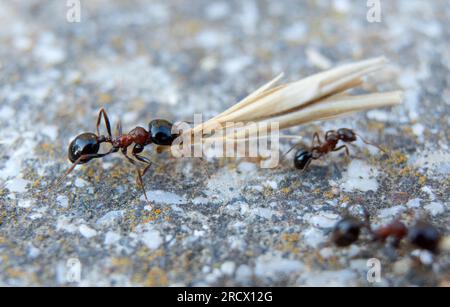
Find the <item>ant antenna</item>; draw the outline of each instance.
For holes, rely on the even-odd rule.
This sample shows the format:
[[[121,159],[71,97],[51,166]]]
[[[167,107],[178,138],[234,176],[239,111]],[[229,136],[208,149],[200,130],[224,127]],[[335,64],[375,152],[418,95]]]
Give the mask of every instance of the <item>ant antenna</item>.
[[[377,148],[384,153],[387,154],[387,151],[384,149],[379,145],[369,141],[364,138],[359,134],[355,133],[355,135],[356,135],[366,144],[373,146]]]
[[[281,157],[283,160],[293,149],[297,148],[301,143],[302,145],[302,142],[298,142],[294,144],[289,150],[284,153]]]

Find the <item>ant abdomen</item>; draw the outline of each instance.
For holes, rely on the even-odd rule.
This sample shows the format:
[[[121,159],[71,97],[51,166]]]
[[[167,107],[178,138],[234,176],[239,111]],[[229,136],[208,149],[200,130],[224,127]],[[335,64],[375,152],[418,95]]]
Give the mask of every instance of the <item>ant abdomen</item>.
[[[309,164],[313,157],[311,152],[309,151],[300,150],[296,152],[294,159],[294,164],[295,168],[302,170],[306,168]]]
[[[79,159],[82,155],[88,155],[97,154],[100,148],[100,144],[98,138],[96,134],[88,132],[79,135],[71,142],[68,148],[68,156],[69,160],[73,163]],[[81,159],[78,164],[83,164],[89,162],[90,159]]]

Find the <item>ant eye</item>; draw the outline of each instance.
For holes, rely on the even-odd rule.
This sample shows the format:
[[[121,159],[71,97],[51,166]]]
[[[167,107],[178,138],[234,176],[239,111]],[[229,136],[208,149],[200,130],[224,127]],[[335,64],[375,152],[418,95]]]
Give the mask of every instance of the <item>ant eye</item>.
[[[77,136],[70,144],[68,150],[68,156],[69,160],[73,163],[79,158],[83,155],[90,154],[94,154],[98,153],[100,146],[98,139],[96,134],[92,133],[84,133]],[[80,160],[80,165],[87,162],[91,159]]]
[[[312,158],[312,153],[308,151],[297,151],[294,158],[294,166],[298,169],[303,170],[307,165]]]
[[[157,145],[171,145],[176,137],[178,136],[174,134],[172,134],[172,123],[162,119],[155,119],[157,120],[152,120],[149,124],[149,130],[152,142]]]

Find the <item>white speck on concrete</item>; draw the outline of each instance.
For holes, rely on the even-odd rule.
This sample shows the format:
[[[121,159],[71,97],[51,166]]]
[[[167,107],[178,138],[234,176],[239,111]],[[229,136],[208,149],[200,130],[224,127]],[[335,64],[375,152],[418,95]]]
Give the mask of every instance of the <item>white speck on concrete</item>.
[[[214,20],[220,19],[225,17],[229,15],[230,11],[230,8],[227,2],[223,1],[219,2],[214,2],[210,4],[206,7],[206,13],[209,19]]]
[[[377,170],[361,160],[352,160],[349,166],[347,171],[343,177],[342,189],[346,191],[359,190],[365,192],[370,191],[377,191],[378,185],[376,178],[378,174],[378,170]]]
[[[295,260],[286,259],[282,257],[278,252],[274,254],[268,254],[262,255],[257,258],[255,262],[255,268],[254,272],[256,276],[263,278],[265,277],[272,278],[278,278],[282,275],[290,275],[290,276],[303,270],[304,266],[302,262]]]
[[[107,213],[100,218],[96,221],[96,224],[100,226],[106,226],[110,227],[117,223],[120,219],[122,219],[124,215],[124,211],[122,210],[117,210],[115,211],[111,211]]]
[[[418,123],[415,123],[417,124],[412,125],[412,127],[411,127],[413,132],[417,137],[422,138],[423,136],[424,130],[425,132],[425,128],[422,124]]]
[[[28,216],[31,220],[34,220],[42,218],[43,215],[40,213],[33,213]]]
[[[253,62],[252,58],[247,56],[239,56],[241,57],[237,57],[226,60],[223,64],[223,70],[229,75],[233,75],[238,73],[248,66]]]
[[[78,229],[81,235],[88,239],[89,239],[96,236],[97,235],[97,231],[84,224],[83,224],[79,226]]]
[[[434,201],[436,197],[433,191],[432,190],[429,186],[423,186],[421,190],[429,195],[430,200]]]
[[[68,197],[67,197],[63,195],[58,195],[56,199],[57,203],[60,207],[67,208],[68,208],[69,204]]]
[[[37,44],[33,50],[33,53],[36,58],[40,60],[46,64],[52,65],[60,63],[64,61],[66,57],[66,53],[57,43],[56,38],[53,33],[49,32],[44,32],[41,36]]]
[[[283,39],[287,41],[298,41],[304,39],[307,32],[307,28],[305,24],[301,22],[297,22],[284,29],[281,34]]]
[[[74,183],[76,187],[80,188],[85,187],[88,183],[87,181],[80,178],[76,178]]]
[[[406,210],[406,207],[401,205],[397,205],[399,206],[394,206],[392,207],[379,210],[379,217],[383,219],[396,217],[401,213]]]
[[[118,242],[121,238],[120,234],[117,233],[112,231],[108,231],[105,236],[104,243],[106,245],[112,245]]]
[[[303,232],[303,238],[305,243],[310,246],[314,248],[316,248],[321,244],[326,241],[326,238],[321,230],[318,229],[313,227],[310,227]]]
[[[430,265],[432,264],[434,260],[434,256],[433,255],[430,251],[418,249],[412,251],[411,255],[418,258],[424,265]]]
[[[253,214],[262,218],[269,219],[271,218],[273,214],[272,210],[268,208],[264,208],[258,207],[253,209]]]
[[[421,204],[421,199],[419,198],[416,198],[409,200],[406,205],[409,208],[419,208]]]
[[[239,282],[246,283],[250,281],[253,274],[252,270],[248,265],[242,264],[237,269],[235,274],[236,276],[236,280]]]
[[[51,125],[47,125],[40,128],[40,132],[48,137],[51,141],[55,141],[58,135],[58,127],[56,126]]]
[[[160,236],[160,232],[156,230],[151,229],[147,231],[146,231],[141,234],[140,235],[140,241],[146,246],[150,249],[157,249],[162,243],[162,237]]]
[[[6,187],[10,192],[21,193],[26,192],[26,187],[30,182],[27,180],[20,178],[16,178],[8,181],[7,180]]]
[[[63,231],[71,233],[75,233],[78,229],[78,228],[75,223],[72,223],[70,218],[64,216],[60,216],[57,221],[56,228],[57,231],[63,230]]]
[[[411,158],[408,162],[413,166],[419,168],[427,168],[427,175],[433,178],[437,178],[448,175],[450,172],[450,153],[447,149],[443,148],[438,150],[428,150],[423,152],[419,152],[411,157]]]
[[[28,250],[27,256],[32,259],[33,259],[37,258],[40,254],[40,250],[31,244],[30,243]]]
[[[278,184],[277,182],[273,180],[270,180],[265,182],[265,186],[269,187],[273,190],[277,190],[278,188]]]
[[[173,204],[178,205],[185,204],[188,202],[185,198],[174,193],[161,190],[149,190],[151,191],[147,191],[147,195],[150,202],[152,202],[160,204]],[[143,201],[145,201],[145,196],[143,195],[139,198]]]
[[[230,276],[234,273],[235,269],[236,266],[234,262],[230,261],[225,261],[221,266],[221,270],[224,275]]]
[[[349,12],[352,7],[352,5],[349,0],[334,0],[333,5],[336,11],[340,12],[341,13],[345,13]]]
[[[328,247],[321,249],[319,253],[320,253],[320,256],[326,259],[332,257],[334,254],[334,250],[332,248]]]
[[[28,199],[23,199],[18,201],[18,207],[23,208],[30,208],[32,206],[33,202],[32,200]]]
[[[356,286],[357,273],[349,269],[333,271],[325,271],[319,272],[315,271],[304,274],[300,277],[298,283],[304,286],[322,286],[333,287],[352,286]]]
[[[322,212],[317,215],[313,216],[307,219],[310,221],[310,224],[316,227],[321,228],[328,228],[333,227],[336,223],[339,216],[333,213],[327,212]]]
[[[441,214],[445,212],[445,208],[443,204],[438,202],[433,202],[423,207],[433,216],[436,216]]]

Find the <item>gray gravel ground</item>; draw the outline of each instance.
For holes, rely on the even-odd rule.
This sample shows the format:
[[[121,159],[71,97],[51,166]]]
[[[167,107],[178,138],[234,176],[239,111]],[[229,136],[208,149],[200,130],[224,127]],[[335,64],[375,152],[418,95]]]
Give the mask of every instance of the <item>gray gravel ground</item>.
[[[450,285],[449,199],[450,15],[450,7],[446,1],[382,1],[382,19],[380,23],[368,23],[366,1],[141,1],[81,1],[81,23],[67,22],[65,1],[0,1],[0,230],[0,285],[228,285],[353,285],[364,286],[391,285]],[[289,159],[273,170],[260,169],[249,161],[212,160],[207,163],[209,179],[198,161],[186,159],[178,160],[162,155],[156,158],[159,163],[144,180],[154,207],[149,207],[136,187],[132,168],[118,155],[80,167],[57,189],[49,192],[47,188],[67,168],[66,149],[70,140],[81,131],[93,131],[97,110],[104,106],[115,123],[120,116],[126,130],[157,117],[173,120],[190,119],[194,112],[203,112],[205,117],[213,116],[283,70],[287,80],[295,80],[337,64],[381,55],[387,56],[392,63],[378,81],[378,90],[405,89],[404,104],[391,110],[376,110],[336,120],[304,126],[291,132],[310,138],[313,132],[342,127],[355,128],[365,137],[388,148],[391,155],[385,156],[361,143],[353,148],[350,162],[338,153],[315,163],[305,175],[294,170]],[[398,216],[410,226],[418,217],[430,220],[444,235],[440,254],[436,255],[416,249],[404,241],[396,251],[380,243],[370,243],[366,234],[350,248],[335,248],[329,241],[329,230],[344,213],[347,205],[354,216],[362,216],[362,206],[370,212],[374,225],[384,224]],[[379,258],[382,268],[381,283],[369,283],[366,278],[369,258]],[[70,274],[80,264],[81,280],[73,282]]]

